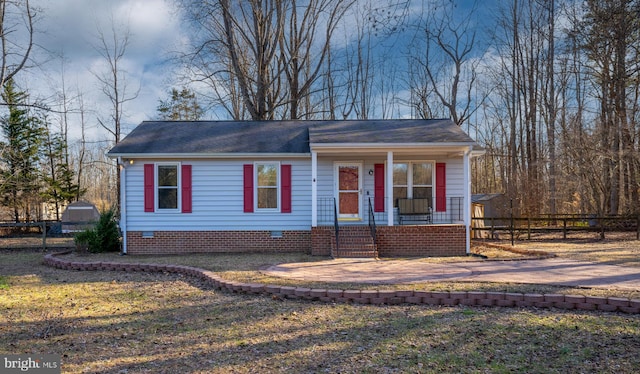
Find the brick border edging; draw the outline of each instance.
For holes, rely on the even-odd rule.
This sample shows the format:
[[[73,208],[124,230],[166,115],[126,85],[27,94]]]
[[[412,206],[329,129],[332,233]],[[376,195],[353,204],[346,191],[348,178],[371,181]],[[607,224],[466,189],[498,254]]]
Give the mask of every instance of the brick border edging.
[[[314,289],[299,287],[245,283],[225,280],[213,272],[191,266],[135,263],[99,262],[80,262],[66,261],[56,256],[72,253],[68,251],[44,255],[44,264],[58,269],[83,271],[100,270],[136,272],[165,272],[182,274],[200,279],[217,289],[230,292],[270,296],[276,298],[299,299],[314,301],[381,305],[416,304],[452,306],[458,305],[473,306],[524,307],[550,308],[640,314],[640,299],[554,294],[532,294],[474,291],[424,291],[402,290],[353,290],[331,289]]]

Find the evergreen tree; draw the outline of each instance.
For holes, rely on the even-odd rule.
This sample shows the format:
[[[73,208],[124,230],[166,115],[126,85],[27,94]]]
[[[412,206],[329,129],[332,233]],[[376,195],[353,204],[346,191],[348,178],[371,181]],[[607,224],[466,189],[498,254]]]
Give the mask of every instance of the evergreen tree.
[[[200,120],[204,113],[202,108],[197,101],[196,94],[185,87],[180,91],[172,87],[171,94],[171,98],[167,100],[160,100],[160,103],[157,108],[160,119],[165,120],[178,120],[193,121]]]
[[[46,135],[46,139],[44,143],[44,152],[46,165],[43,180],[45,185],[42,196],[46,202],[54,204],[56,213],[56,220],[60,219],[59,215],[60,209],[64,203],[70,203],[77,199],[79,185],[75,183],[76,179],[75,172],[66,161],[67,150],[68,146],[62,134],[54,134],[47,128]]]
[[[4,200],[4,205],[12,208],[15,222],[19,222],[23,216],[26,222],[32,220],[32,211],[40,202],[39,196],[41,188],[41,175],[39,167],[39,153],[45,131],[42,120],[32,115],[26,107],[27,94],[17,90],[12,80],[5,82],[2,98],[9,110],[9,114],[0,120],[0,129],[5,140],[1,143],[0,159],[2,163],[0,192]]]

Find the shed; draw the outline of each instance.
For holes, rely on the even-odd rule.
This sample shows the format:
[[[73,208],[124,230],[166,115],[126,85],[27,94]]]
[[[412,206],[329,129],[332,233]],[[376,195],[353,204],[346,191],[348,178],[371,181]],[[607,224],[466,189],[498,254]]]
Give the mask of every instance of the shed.
[[[484,218],[483,220],[477,219],[472,219],[472,227],[477,229],[473,231],[473,238],[486,238],[490,236],[487,228],[503,227],[509,224],[505,217],[509,217],[509,207],[506,195],[501,193],[490,193],[486,194],[472,194],[471,198],[472,202],[472,214],[473,218]]]
[[[484,205],[478,202],[474,201],[472,203],[472,219],[471,223],[472,231],[472,238],[477,239],[483,239],[489,237],[488,232],[484,231],[485,225],[483,219],[474,219],[477,218],[484,218]]]
[[[67,233],[81,231],[92,227],[98,221],[100,214],[97,208],[91,203],[83,201],[80,201],[69,204],[62,214],[62,232]]]
[[[489,193],[485,194],[472,194],[471,198],[472,204],[476,205],[477,204],[482,205],[483,217],[488,218],[492,218],[507,217],[509,214],[509,208],[507,199],[505,194],[499,193]]]

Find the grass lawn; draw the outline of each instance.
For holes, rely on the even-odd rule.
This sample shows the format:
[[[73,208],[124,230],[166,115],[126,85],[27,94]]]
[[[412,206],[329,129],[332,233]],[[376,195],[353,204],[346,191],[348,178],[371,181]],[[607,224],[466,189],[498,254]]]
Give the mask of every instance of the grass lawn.
[[[190,278],[177,275],[115,272],[79,272],[54,269],[41,265],[42,253],[34,251],[0,251],[0,352],[15,354],[30,353],[50,353],[63,355],[63,373],[263,373],[278,372],[307,373],[328,372],[333,373],[518,372],[541,373],[636,373],[640,367],[640,316],[611,313],[532,309],[464,307],[438,307],[422,305],[382,306],[329,304],[222,293]],[[196,266],[216,271],[229,279],[260,280],[284,284],[288,281],[266,278],[257,270],[262,266],[282,262],[314,260],[306,255],[210,255],[146,257],[123,257],[112,255],[87,256],[90,261],[106,256],[112,261],[170,262]],[[411,286],[426,289],[459,289],[508,290],[512,292],[551,292],[542,286],[456,283],[432,283]],[[612,249],[614,259],[601,257],[602,261],[629,266],[639,266],[631,257]],[[583,293],[597,296],[608,291],[557,289],[552,292]],[[565,256],[585,256],[593,249],[566,250]],[[633,253],[638,242],[627,249]],[[625,246],[611,243],[611,248]],[[605,252],[609,243],[602,243]]]

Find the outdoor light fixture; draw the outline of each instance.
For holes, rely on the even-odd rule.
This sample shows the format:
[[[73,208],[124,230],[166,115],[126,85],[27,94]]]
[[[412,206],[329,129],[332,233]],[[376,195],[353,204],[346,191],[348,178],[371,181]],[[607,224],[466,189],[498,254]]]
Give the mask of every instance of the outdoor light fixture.
[[[373,169],[370,169],[368,172],[369,175],[373,175],[374,173]]]
[[[129,159],[129,164],[132,165],[134,164],[134,160],[133,159]]]

